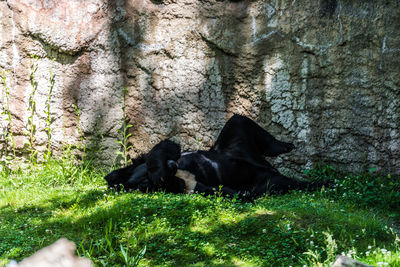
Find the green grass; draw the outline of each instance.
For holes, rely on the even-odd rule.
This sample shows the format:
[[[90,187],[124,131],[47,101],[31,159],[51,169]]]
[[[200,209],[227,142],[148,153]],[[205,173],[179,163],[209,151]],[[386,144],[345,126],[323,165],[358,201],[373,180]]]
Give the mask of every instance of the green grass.
[[[7,264],[12,258],[18,261],[62,237],[68,238],[77,244],[77,254],[88,257],[98,266],[213,266],[328,266],[338,254],[346,254],[366,263],[379,266],[400,266],[400,241],[398,235],[400,214],[399,179],[390,176],[380,177],[372,171],[357,175],[339,176],[329,167],[317,168],[306,173],[312,178],[336,178],[336,187],[314,192],[294,192],[281,196],[266,196],[258,199],[253,203],[243,203],[238,200],[196,195],[174,195],[161,192],[148,194],[137,192],[125,193],[108,191],[103,177],[111,169],[98,169],[89,164],[75,165],[65,159],[60,161],[51,160],[46,164],[37,165],[24,170],[19,169],[12,171],[3,168],[0,172],[0,265]]]

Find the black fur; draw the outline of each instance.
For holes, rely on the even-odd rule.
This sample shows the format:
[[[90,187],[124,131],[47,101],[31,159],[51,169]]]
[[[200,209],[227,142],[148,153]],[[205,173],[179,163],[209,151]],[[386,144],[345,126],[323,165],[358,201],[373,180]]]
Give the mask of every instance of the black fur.
[[[265,156],[276,156],[294,150],[294,144],[279,141],[252,120],[244,116],[234,115],[226,123],[212,148],[207,151],[194,151],[181,154],[179,145],[170,140],[165,140],[156,145],[147,155],[134,160],[132,165],[112,172],[105,177],[110,187],[114,186],[118,188],[121,183],[125,189],[138,189],[144,192],[162,189],[168,192],[179,193],[185,192],[185,182],[176,175],[177,170],[186,171],[194,175],[196,182],[194,191],[206,194],[212,194],[219,192],[230,197],[236,195],[244,199],[252,199],[266,193],[279,194],[295,189],[311,189],[320,186],[324,183],[312,183],[305,181],[301,181],[287,177],[279,173],[270,163],[265,160]]]
[[[252,120],[242,115],[234,114],[227,122],[223,128],[214,145],[210,150],[223,154],[230,155],[237,159],[241,159],[255,165],[262,165],[266,164],[272,166],[265,160],[265,156],[273,157],[285,153],[292,151],[295,147],[292,143],[288,143],[280,141],[275,138]]]
[[[118,190],[124,189],[127,190],[135,190],[137,189],[145,192],[149,191],[153,191],[157,189],[155,185],[150,181],[148,177],[147,172],[142,176],[137,178],[137,182],[131,181],[130,182],[130,178],[135,174],[136,167],[137,168],[143,164],[146,164],[146,155],[141,155],[137,158],[132,160],[132,164],[128,166],[115,170],[108,174],[105,178],[110,188],[114,188]]]
[[[173,177],[177,170],[177,166],[174,163],[180,158],[181,154],[181,146],[172,141],[167,139],[167,140],[162,141],[152,148],[146,157],[146,163],[147,167],[148,175],[151,181],[157,185],[159,185],[163,182]]]

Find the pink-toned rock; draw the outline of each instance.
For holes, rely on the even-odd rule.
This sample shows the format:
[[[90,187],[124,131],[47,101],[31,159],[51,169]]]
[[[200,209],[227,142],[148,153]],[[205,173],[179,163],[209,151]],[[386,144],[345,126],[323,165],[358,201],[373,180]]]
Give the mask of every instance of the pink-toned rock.
[[[64,238],[57,241],[51,245],[42,249],[38,251],[33,255],[23,260],[15,266],[22,267],[72,267],[90,267],[94,266],[90,260],[86,258],[80,258],[75,255],[75,244],[72,242]]]
[[[335,162],[340,168],[355,171],[365,165],[376,166],[380,172],[400,174],[400,106],[399,97],[400,75],[400,18],[398,2],[378,3],[374,1],[286,1],[147,0],[107,1],[103,0],[41,1],[9,0],[0,2],[0,68],[11,71],[8,75],[11,99],[12,129],[18,140],[18,149],[23,150],[29,114],[28,109],[32,89],[29,78],[32,64],[31,54],[36,54],[38,67],[34,76],[39,85],[33,97],[35,102],[36,148],[43,152],[46,145],[46,99],[49,89],[49,73],[51,68],[56,77],[51,99],[52,121],[52,148],[61,149],[64,143],[77,144],[82,132],[88,144],[101,144],[96,136],[104,136],[104,150],[99,152],[108,163],[114,163],[119,148],[114,141],[121,139],[122,113],[123,102],[131,124],[132,157],[145,151],[162,139],[170,137],[181,143],[186,150],[196,148],[196,140],[200,140],[205,148],[210,146],[228,117],[235,112],[242,113],[254,119],[281,140],[294,141],[298,149],[275,160],[274,165],[290,171],[299,171],[317,162]],[[0,131],[6,129],[4,105],[4,88],[0,85]],[[73,104],[81,110],[80,123]],[[0,143],[6,144],[5,135],[0,133]],[[123,90],[126,86],[129,90],[124,99]]]
[[[14,15],[22,32],[31,36],[46,44],[58,49],[60,52],[64,52],[70,54],[75,54],[87,48],[107,23],[109,18],[107,13],[106,4],[102,1],[95,0],[83,1],[74,0],[70,1],[64,0],[58,1],[54,0],[40,1],[18,0],[11,0],[7,2],[10,8],[14,11]]]

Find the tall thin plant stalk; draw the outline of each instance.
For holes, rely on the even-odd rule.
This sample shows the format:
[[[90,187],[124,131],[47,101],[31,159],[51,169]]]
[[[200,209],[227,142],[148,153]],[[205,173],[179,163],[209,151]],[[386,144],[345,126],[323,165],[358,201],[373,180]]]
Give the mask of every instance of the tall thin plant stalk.
[[[1,114],[6,116],[5,120],[6,120],[7,123],[4,135],[5,142],[4,147],[4,153],[6,157],[6,161],[9,161],[15,158],[15,141],[12,130],[12,118],[9,101],[10,99],[10,88],[7,81],[7,78],[10,72],[11,71],[1,71],[0,74],[0,82],[4,90],[3,103],[3,108]],[[9,154],[9,147],[11,147],[12,157]]]
[[[45,111],[44,111],[46,115],[46,127],[45,129],[47,133],[47,149],[46,153],[48,158],[50,157],[52,153],[51,146],[51,137],[52,139],[51,126],[52,121],[51,112],[51,98],[52,94],[55,84],[55,73],[53,72],[54,60],[53,58],[52,63],[52,64],[49,71],[49,82],[47,98],[45,104]]]
[[[126,113],[125,99],[128,92],[128,87],[124,87],[123,90],[123,97],[122,110],[123,114],[122,123],[122,127],[118,130],[117,130],[121,135],[121,139],[116,141],[121,146],[121,150],[117,152],[117,154],[122,156],[123,164],[127,165],[130,158],[129,157],[129,151],[133,146],[129,143],[128,139],[133,134],[129,133],[129,128],[133,127],[133,125],[129,123],[129,118]]]
[[[30,161],[36,161],[37,153],[35,146],[35,141],[36,125],[34,120],[36,111],[36,106],[35,95],[38,87],[38,83],[35,76],[38,68],[38,64],[37,63],[38,57],[34,55],[31,55],[30,78],[31,92],[29,96],[28,105],[28,120],[26,128],[27,128],[26,134],[28,135],[28,140],[27,142],[29,146],[30,154]]]

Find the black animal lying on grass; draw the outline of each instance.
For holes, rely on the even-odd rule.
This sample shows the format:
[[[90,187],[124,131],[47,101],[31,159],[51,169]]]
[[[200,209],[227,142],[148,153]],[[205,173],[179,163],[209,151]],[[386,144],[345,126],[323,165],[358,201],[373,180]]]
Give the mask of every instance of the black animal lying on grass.
[[[133,160],[131,165],[111,172],[105,178],[110,187],[123,188],[127,190],[134,190],[138,189],[143,192],[162,190],[173,193],[183,193],[198,192],[207,195],[219,192],[227,196],[236,196],[243,199],[253,199],[266,193],[275,194],[281,194],[293,189],[311,189],[322,186],[325,182],[316,182],[300,181],[283,175],[269,163],[265,160],[265,156],[274,157],[291,151],[295,148],[293,144],[279,141],[252,120],[242,115],[234,115],[226,123],[212,148],[207,151],[201,150],[181,153],[180,145],[170,140],[163,140],[155,146],[148,153]]]

